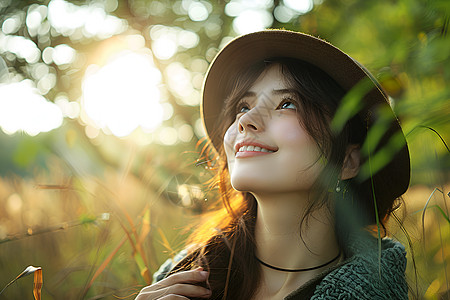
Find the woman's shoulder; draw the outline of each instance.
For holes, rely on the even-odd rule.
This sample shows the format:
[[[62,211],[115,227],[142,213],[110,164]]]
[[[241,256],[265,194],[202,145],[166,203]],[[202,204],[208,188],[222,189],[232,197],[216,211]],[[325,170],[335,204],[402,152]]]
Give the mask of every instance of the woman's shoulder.
[[[408,288],[405,277],[406,261],[406,254],[404,246],[400,243],[388,238],[382,239],[379,245],[378,240],[374,238],[367,238],[352,245],[353,255],[343,264],[328,274],[316,287],[314,295],[311,299],[369,299],[408,299]]]

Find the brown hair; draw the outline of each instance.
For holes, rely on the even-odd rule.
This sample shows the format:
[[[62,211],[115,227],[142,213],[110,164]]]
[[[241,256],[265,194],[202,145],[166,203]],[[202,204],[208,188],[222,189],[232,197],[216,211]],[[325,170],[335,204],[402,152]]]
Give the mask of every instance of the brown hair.
[[[220,135],[223,139],[225,132],[234,120],[236,115],[236,104],[269,64],[279,64],[287,84],[297,92],[300,100],[298,112],[300,124],[316,142],[326,163],[324,170],[314,185],[307,208],[301,222],[301,226],[308,226],[308,216],[317,209],[326,205],[335,217],[337,235],[339,242],[344,249],[349,231],[355,229],[355,222],[350,222],[340,213],[348,208],[342,209],[333,200],[339,200],[333,192],[344,160],[347,146],[354,144],[362,145],[366,135],[366,128],[357,115],[348,121],[339,133],[331,132],[330,123],[346,91],[324,72],[320,69],[306,62],[288,58],[274,58],[259,63],[237,75],[224,86],[228,93],[223,114],[221,120]],[[190,245],[196,245],[196,249],[177,265],[171,273],[202,266],[210,272],[209,285],[212,291],[211,299],[250,299],[257,290],[260,279],[260,267],[254,258],[255,249],[254,236],[257,202],[251,193],[235,191],[230,185],[226,157],[222,146],[215,166],[217,173],[213,185],[218,187],[221,200],[220,206],[207,214],[189,240]],[[376,223],[375,209],[370,182],[358,182],[355,178],[345,181],[343,188],[347,196],[352,195],[351,208],[364,217],[357,221],[358,229]],[[385,220],[393,208],[395,199],[377,199],[378,220]]]

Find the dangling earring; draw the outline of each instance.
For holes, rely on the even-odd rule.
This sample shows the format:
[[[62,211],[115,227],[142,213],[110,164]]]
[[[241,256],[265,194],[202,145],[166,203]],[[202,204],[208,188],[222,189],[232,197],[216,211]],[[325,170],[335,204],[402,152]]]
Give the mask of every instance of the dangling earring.
[[[338,194],[341,190],[341,188],[339,184],[340,184],[340,179],[338,179],[337,182],[335,190]]]

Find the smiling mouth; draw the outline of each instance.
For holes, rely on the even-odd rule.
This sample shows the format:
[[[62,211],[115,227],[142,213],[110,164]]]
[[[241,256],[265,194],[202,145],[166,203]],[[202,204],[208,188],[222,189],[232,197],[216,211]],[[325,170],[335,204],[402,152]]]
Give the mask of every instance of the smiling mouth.
[[[263,155],[267,155],[278,151],[277,147],[268,146],[260,143],[254,142],[244,142],[246,141],[239,143],[236,144],[235,149],[235,157],[238,158],[243,158],[259,156]]]
[[[260,152],[271,153],[275,152],[275,151],[268,149],[267,149],[263,147],[249,145],[247,146],[241,146],[238,150],[238,152]]]

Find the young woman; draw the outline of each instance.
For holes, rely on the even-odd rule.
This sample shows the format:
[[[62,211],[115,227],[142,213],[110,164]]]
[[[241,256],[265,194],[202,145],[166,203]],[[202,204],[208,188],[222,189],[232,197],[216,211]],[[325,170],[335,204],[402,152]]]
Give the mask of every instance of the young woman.
[[[399,124],[390,107],[387,96],[373,77],[357,62],[327,42],[305,34],[282,30],[267,30],[238,37],[222,49],[210,66],[204,83],[202,117],[212,148],[222,206],[207,216],[178,257],[165,263],[155,276],[155,283],[141,290],[137,299],[408,299],[408,290],[404,275],[406,260],[404,246],[388,238],[381,238],[385,233],[384,224],[398,204],[397,200],[408,188],[410,168],[407,145]]]

